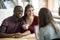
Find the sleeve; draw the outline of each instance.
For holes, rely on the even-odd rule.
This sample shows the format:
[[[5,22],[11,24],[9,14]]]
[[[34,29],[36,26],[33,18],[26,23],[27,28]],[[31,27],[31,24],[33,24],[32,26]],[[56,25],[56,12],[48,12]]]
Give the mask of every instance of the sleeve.
[[[37,25],[38,25],[38,16],[34,16],[34,20],[32,25],[30,27],[29,25],[28,31],[29,29],[31,33],[34,33],[34,26]]]
[[[22,33],[26,31],[27,31],[27,29],[25,30],[23,27],[23,25],[25,21],[23,20],[22,19],[19,26],[21,27],[19,29],[21,33]]]
[[[30,30],[31,33],[34,33],[34,26],[31,26],[27,29]]]
[[[38,16],[35,16],[35,20],[34,18],[35,25],[38,25]]]
[[[4,20],[0,28],[0,33],[4,33],[6,31],[7,27],[7,22]]]

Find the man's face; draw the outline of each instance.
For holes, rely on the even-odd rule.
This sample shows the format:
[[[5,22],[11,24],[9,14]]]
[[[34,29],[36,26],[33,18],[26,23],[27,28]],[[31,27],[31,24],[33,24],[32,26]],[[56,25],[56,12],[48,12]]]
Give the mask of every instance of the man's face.
[[[24,9],[19,7],[15,9],[14,14],[16,17],[21,18],[22,16],[23,10]]]

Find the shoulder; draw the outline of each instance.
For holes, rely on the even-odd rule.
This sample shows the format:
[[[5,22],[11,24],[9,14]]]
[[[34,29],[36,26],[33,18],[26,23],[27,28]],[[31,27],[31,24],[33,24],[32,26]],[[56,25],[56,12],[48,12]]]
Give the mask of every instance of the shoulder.
[[[2,23],[1,26],[3,25],[7,26],[9,23],[11,17],[7,17],[9,18],[5,18]]]
[[[11,16],[9,17],[4,19],[3,22],[4,23],[10,22],[9,21],[13,18]]]
[[[23,16],[20,18],[23,20],[25,20],[25,17]]]
[[[38,25],[38,16],[34,16],[34,21],[35,25]]]
[[[9,17],[4,19],[3,21],[10,21],[12,18],[12,16]]]
[[[38,19],[38,16],[34,16],[35,19]]]
[[[51,30],[52,26],[50,23],[48,24],[44,27],[42,27],[41,26],[40,31],[49,32]]]
[[[34,20],[37,21],[38,21],[38,16],[34,16]]]

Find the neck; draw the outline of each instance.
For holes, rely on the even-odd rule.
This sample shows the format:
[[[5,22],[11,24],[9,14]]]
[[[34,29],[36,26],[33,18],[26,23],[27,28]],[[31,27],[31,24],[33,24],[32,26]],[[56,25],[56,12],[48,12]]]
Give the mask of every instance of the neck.
[[[26,20],[27,24],[30,24],[31,25],[34,19],[34,16],[29,16],[31,17],[27,17]]]
[[[27,19],[31,19],[35,17],[33,16],[27,16]]]
[[[14,15],[13,16],[14,20],[17,21],[20,19]]]

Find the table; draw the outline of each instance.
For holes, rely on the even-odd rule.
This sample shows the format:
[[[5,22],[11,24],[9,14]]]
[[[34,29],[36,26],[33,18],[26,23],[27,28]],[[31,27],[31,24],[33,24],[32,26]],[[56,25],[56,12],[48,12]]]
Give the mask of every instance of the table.
[[[26,36],[25,36],[21,38],[0,38],[0,40],[35,40],[36,38],[35,39],[35,34],[31,34]]]

